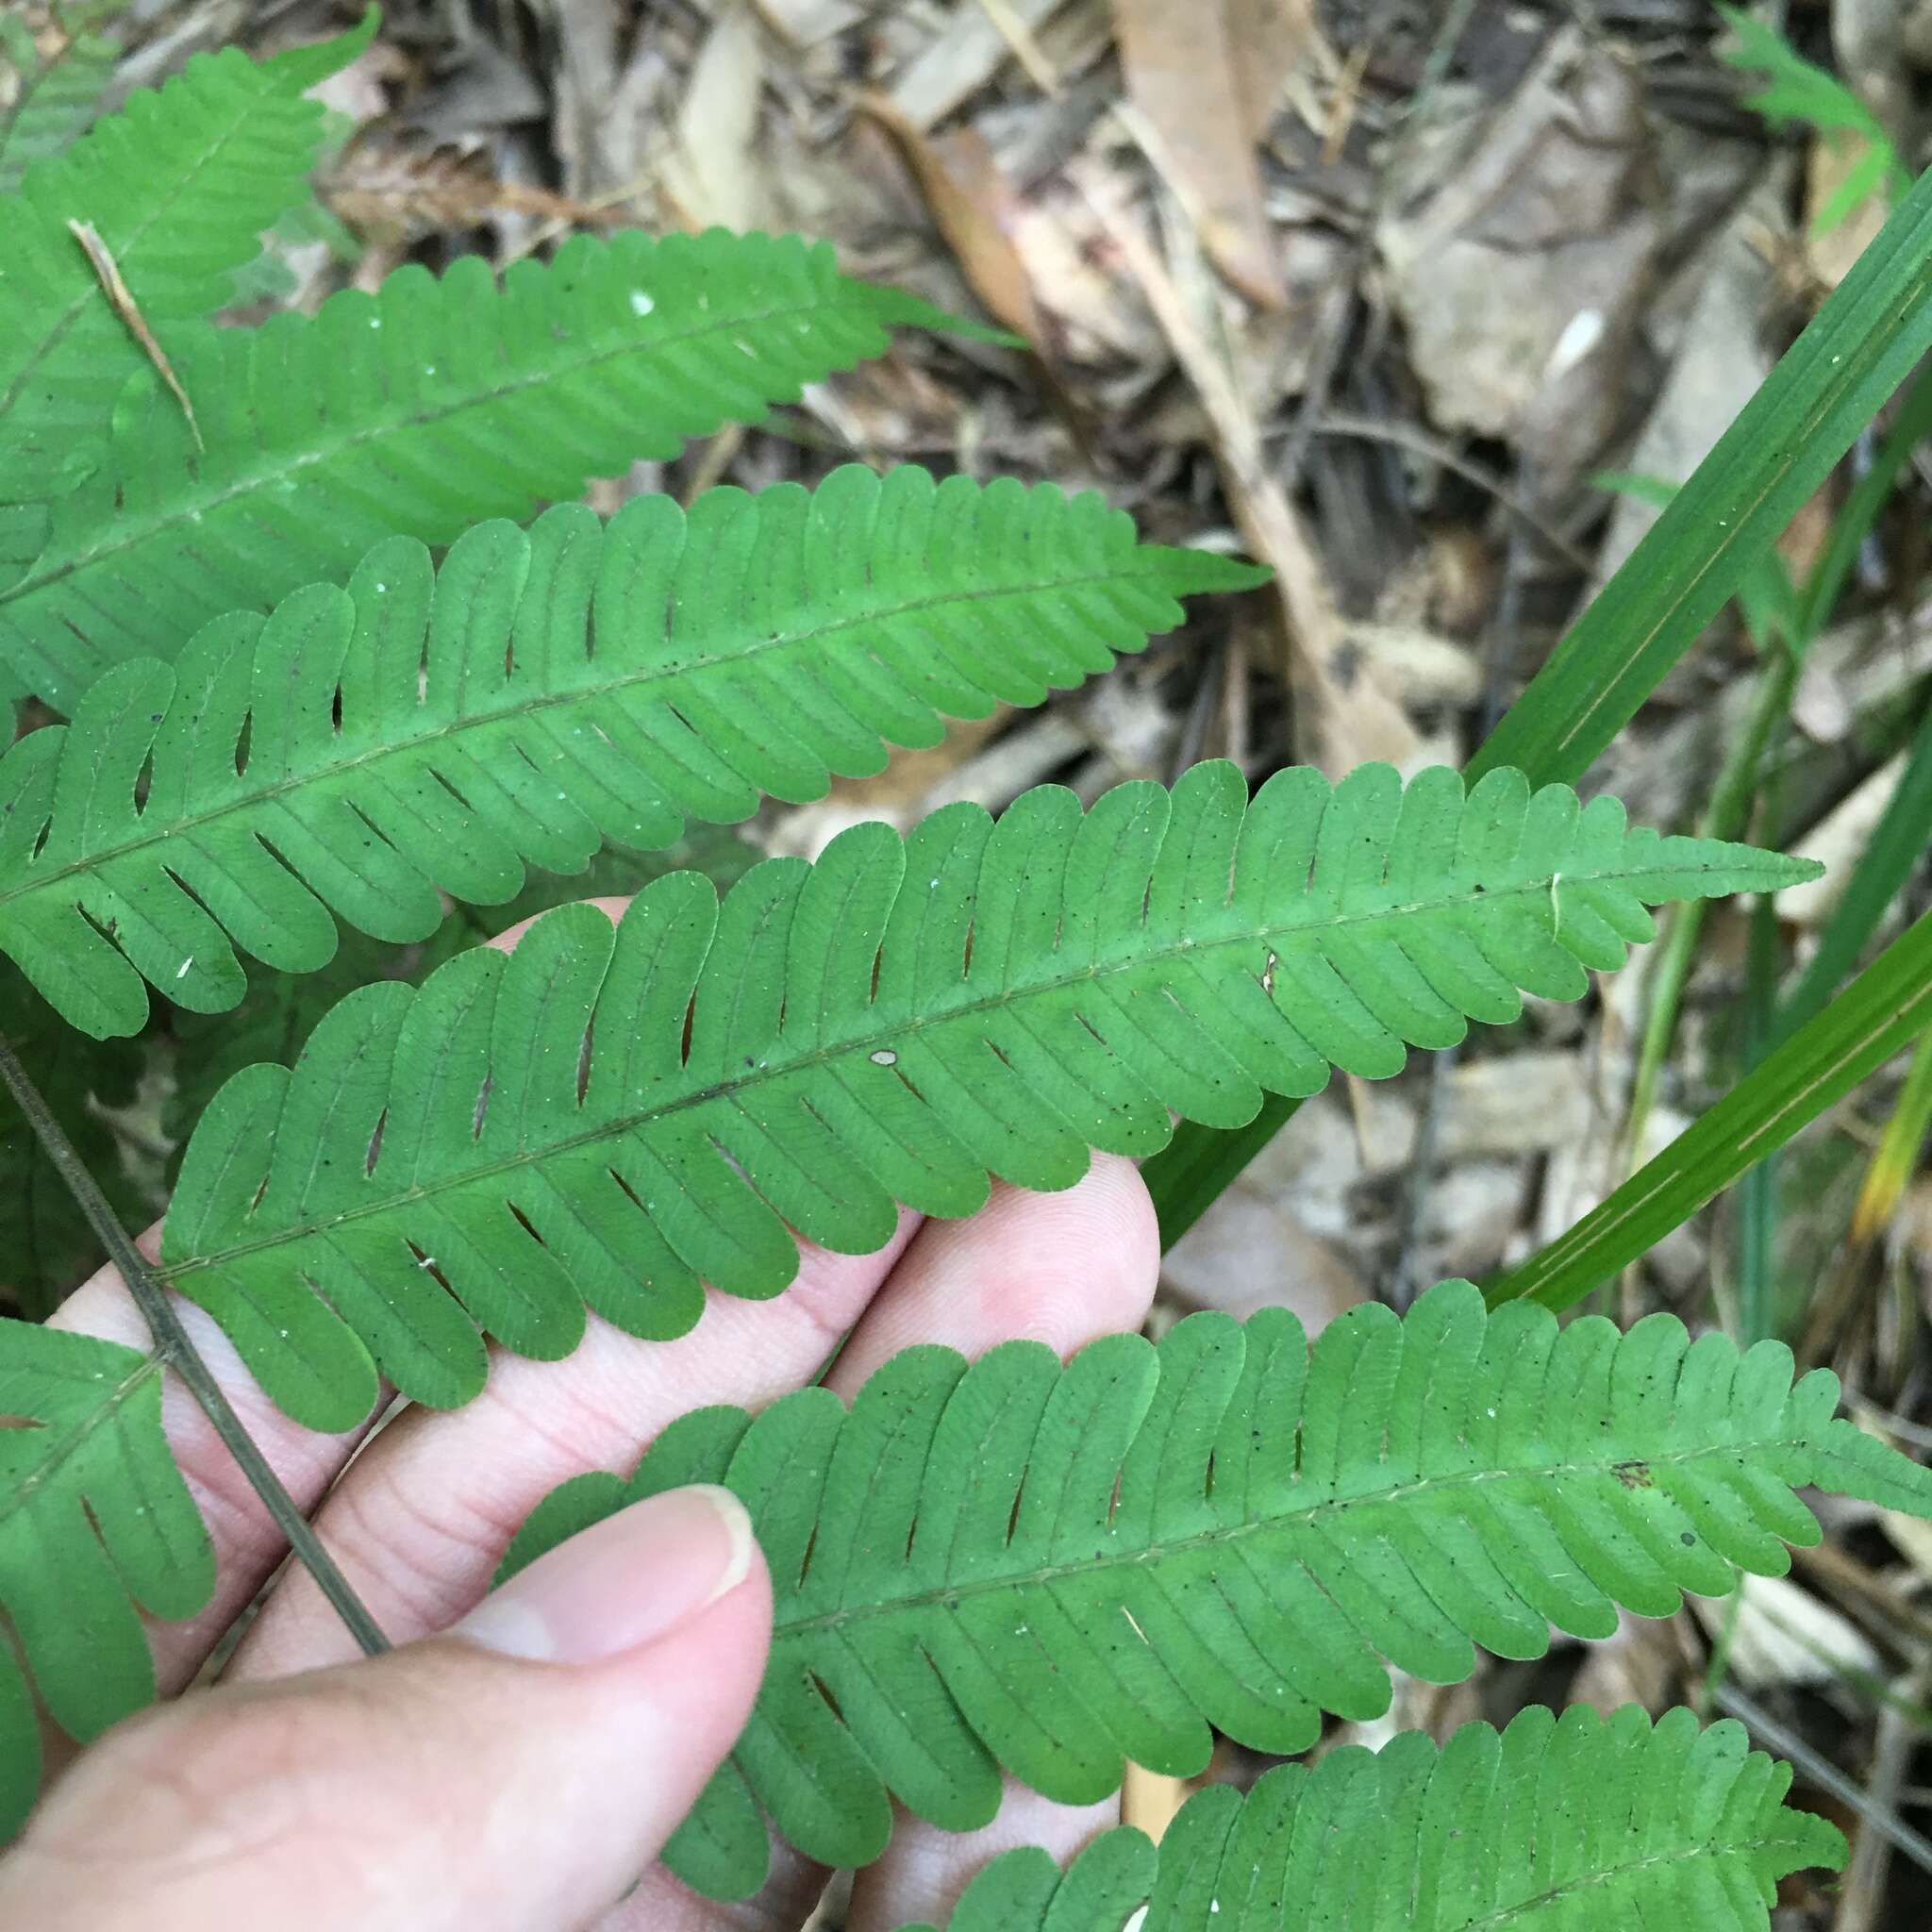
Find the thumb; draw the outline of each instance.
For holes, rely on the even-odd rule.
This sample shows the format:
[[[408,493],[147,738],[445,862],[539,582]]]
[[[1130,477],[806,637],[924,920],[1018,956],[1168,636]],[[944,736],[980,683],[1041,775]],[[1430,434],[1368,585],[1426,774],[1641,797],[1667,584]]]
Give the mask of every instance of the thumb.
[[[408,1932],[550,1932],[592,1922],[652,1860],[736,1740],[756,1697],[770,1633],[770,1586],[743,1507],[724,1490],[692,1487],[640,1502],[583,1532],[521,1572],[448,1633],[370,1661],[256,1686],[198,1693],[122,1725],[78,1760],[0,1869],[0,1923],[64,1932],[172,1932],[218,1924]]]

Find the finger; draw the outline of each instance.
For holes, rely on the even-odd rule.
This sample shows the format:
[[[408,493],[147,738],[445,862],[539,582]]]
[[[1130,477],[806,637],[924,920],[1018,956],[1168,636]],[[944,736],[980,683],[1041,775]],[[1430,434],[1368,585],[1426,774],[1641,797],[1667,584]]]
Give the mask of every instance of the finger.
[[[860,1320],[825,1382],[847,1398],[892,1354],[919,1342],[941,1342],[974,1357],[1006,1339],[1039,1339],[1065,1357],[1101,1334],[1138,1328],[1146,1317],[1158,1272],[1158,1236],[1150,1200],[1134,1166],[1098,1155],[1088,1176],[1073,1190],[1050,1196],[997,1186],[986,1210],[965,1222],[926,1222]],[[894,1837],[884,1857],[858,1878],[851,1931],[938,1919],[982,1864],[1013,1844],[1042,1843],[1058,1857],[1071,1858],[1094,1834],[1119,1822],[1118,1801],[1084,1807],[1057,1807],[1008,1779],[1008,1797],[995,1823],[982,1833],[948,1834],[898,1809]],[[755,1901],[721,1907],[695,1898],[661,1870],[651,1874],[599,1932],[756,1932],[799,1924],[826,1875],[782,1845],[774,1851],[774,1877]]]
[[[892,1243],[870,1257],[844,1257],[803,1243],[798,1277],[780,1297],[758,1304],[708,1291],[705,1313],[692,1332],[673,1341],[642,1341],[591,1317],[584,1341],[564,1361],[543,1362],[495,1353],[486,1391],[461,1410],[408,1410],[370,1443],[323,1507],[316,1525],[341,1569],[391,1641],[406,1641],[446,1626],[479,1599],[512,1536],[535,1505],[563,1479],[595,1468],[629,1474],[643,1449],[671,1420],[691,1409],[718,1403],[759,1407],[811,1377],[863,1311],[918,1224],[903,1212]],[[229,1670],[240,1677],[277,1674],[351,1657],[354,1643],[307,1574],[291,1575],[257,1619]]]
[[[195,1618],[175,1624],[145,1619],[159,1690],[165,1695],[185,1686],[286,1554],[287,1542],[201,1410],[177,1377],[169,1375],[162,1386],[163,1425],[170,1448],[214,1541],[216,1584],[209,1605]],[[199,1306],[170,1292],[175,1311],[239,1418],[301,1510],[312,1512],[366,1433],[372,1417],[341,1435],[308,1431],[284,1414],[265,1395],[219,1325]],[[47,1325],[109,1340],[146,1351],[154,1339],[119,1270],[110,1265],[98,1271],[51,1315]],[[160,1223],[137,1239],[138,1250],[152,1263],[159,1258]],[[533,922],[525,920],[487,943],[510,951]],[[627,903],[626,899],[591,900],[615,921]]]
[[[987,1208],[967,1221],[926,1223],[891,1280],[867,1309],[825,1381],[848,1400],[867,1377],[893,1355],[917,1343],[942,1342],[972,1357],[1013,1338],[1041,1341],[1064,1357],[1101,1334],[1138,1329],[1145,1319],[1158,1279],[1160,1243],[1152,1203],[1136,1167],[1124,1158],[1096,1153],[1087,1177],[1066,1191],[1045,1195],[997,1184]]]
[[[173,1693],[189,1682],[286,1553],[287,1541],[184,1384],[169,1374],[162,1383],[162,1421],[169,1447],[213,1541],[216,1582],[208,1606],[192,1619],[172,1623],[143,1617],[161,1694]],[[311,1432],[286,1416],[262,1391],[218,1324],[200,1307],[170,1293],[175,1311],[244,1427],[304,1513],[312,1511],[365,1434],[369,1420],[342,1435]],[[48,1325],[110,1340],[146,1352],[154,1340],[119,1271],[109,1265],[79,1289],[50,1317]],[[139,1250],[151,1261],[158,1257],[159,1224],[139,1239]]]
[[[1097,1156],[1087,1180],[1061,1195],[1040,1195],[1001,1189],[988,1208],[970,1223],[925,1224],[891,1284],[874,1303],[829,1378],[848,1396],[890,1355],[917,1341],[942,1341],[973,1357],[1013,1336],[1036,1339],[1066,1357],[1102,1334],[1138,1329],[1147,1315],[1158,1277],[1160,1242],[1152,1205],[1137,1170],[1124,1159]],[[980,1832],[948,1833],[898,1808],[892,1840],[880,1859],[856,1876],[848,1932],[881,1932],[915,1920],[942,1924],[969,1882],[989,1860],[1017,1844],[1039,1844],[1065,1863],[1093,1837],[1120,1822],[1118,1799],[1085,1807],[1057,1805],[1010,1779],[994,1823]]]
[[[166,1707],[112,1733],[58,1790],[0,1870],[0,1922],[52,1932],[187,1932],[213,1925],[274,1925],[288,1932],[550,1932],[591,1925],[668,1838],[736,1737],[757,1691],[770,1627],[770,1586],[742,1507],[720,1489],[675,1491],[618,1513],[528,1567],[451,1634],[367,1662],[244,1690],[225,1688]]]
[[[896,1828],[887,1855],[857,1874],[844,1932],[884,1932],[917,1922],[944,1925],[972,1880],[997,1856],[1020,1846],[1041,1846],[1064,1868],[1098,1835],[1122,1822],[1118,1796],[1086,1807],[1056,1805],[1008,1777],[1004,1803],[993,1823],[977,1832],[947,1834],[898,1809]]]
[[[684,1886],[661,1863],[654,1866],[621,1902],[597,1922],[596,1932],[793,1932],[819,1924],[813,1914],[831,1874],[828,1869],[805,1860],[790,1848],[774,1841],[771,1874],[756,1894],[745,1900],[722,1903],[705,1898]]]

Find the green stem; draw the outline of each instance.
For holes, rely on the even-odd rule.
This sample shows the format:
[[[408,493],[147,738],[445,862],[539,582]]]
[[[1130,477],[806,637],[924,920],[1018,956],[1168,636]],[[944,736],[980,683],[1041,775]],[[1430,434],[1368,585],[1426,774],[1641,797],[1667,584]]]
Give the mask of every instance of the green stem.
[[[0,1075],[123,1278],[154,1336],[158,1357],[182,1379],[298,1558],[367,1656],[388,1651],[389,1642],[245,1427],[182,1324],[176,1309],[125,1229],[8,1041],[0,1035]]]

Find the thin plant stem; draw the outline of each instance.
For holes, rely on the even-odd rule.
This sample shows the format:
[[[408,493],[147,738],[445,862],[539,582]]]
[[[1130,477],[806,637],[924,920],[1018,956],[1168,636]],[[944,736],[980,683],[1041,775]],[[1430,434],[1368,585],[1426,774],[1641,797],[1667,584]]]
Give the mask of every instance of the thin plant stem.
[[[367,1656],[380,1655],[391,1647],[379,1626],[341,1571],[241,1420],[191,1338],[175,1308],[5,1037],[0,1034],[0,1074],[50,1159],[125,1282],[153,1336],[158,1357],[181,1378],[303,1565]]]

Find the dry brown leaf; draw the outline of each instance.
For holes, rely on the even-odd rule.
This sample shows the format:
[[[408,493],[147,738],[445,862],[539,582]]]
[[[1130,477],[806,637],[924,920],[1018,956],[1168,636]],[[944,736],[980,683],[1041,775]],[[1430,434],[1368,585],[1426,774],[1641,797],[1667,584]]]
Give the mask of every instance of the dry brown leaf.
[[[1242,1320],[1263,1307],[1285,1307],[1294,1311],[1311,1336],[1367,1296],[1367,1283],[1340,1245],[1311,1233],[1278,1192],[1243,1175],[1236,1180],[1163,1258],[1163,1293],[1189,1309],[1213,1309]]]
[[[1258,146],[1265,139],[1288,80],[1313,50],[1320,33],[1311,0],[1225,0],[1225,15],[1233,61],[1236,94],[1244,131],[1251,144]]]
[[[1287,75],[1243,70],[1231,20],[1237,0],[1200,0],[1182,8],[1168,0],[1111,0],[1129,95],[1158,140],[1165,171],[1197,227],[1208,256],[1243,295],[1266,307],[1279,307],[1287,298],[1265,210],[1257,142],[1261,102],[1272,104]],[[1238,0],[1243,19],[1242,53],[1253,62],[1269,42],[1255,29],[1268,18],[1260,0]],[[1299,47],[1294,36],[1284,32],[1277,44],[1291,62]]]
[[[1138,221],[1126,211],[1095,204],[1104,226],[1158,319],[1207,416],[1230,507],[1253,555],[1272,568],[1288,642],[1287,679],[1295,697],[1295,756],[1337,778],[1359,764],[1381,758],[1409,773],[1426,761],[1422,738],[1395,702],[1384,691],[1359,652],[1350,650],[1325,572],[1291,502],[1266,462],[1257,425],[1224,346],[1212,342],[1195,321],[1174,279]]]
[[[915,125],[926,130],[950,114],[988,81],[1014,56],[1009,32],[1014,22],[1029,32],[1041,27],[1067,0],[1006,0],[1008,33],[1002,33],[1001,23],[978,5],[957,7],[947,25],[900,74],[890,90],[895,105]]]
[[[341,220],[362,235],[408,245],[437,234],[476,226],[500,214],[519,214],[582,226],[603,225],[624,219],[618,208],[593,206],[547,189],[500,180],[491,173],[483,157],[439,149],[425,153],[357,144],[318,186],[323,200]]]
[[[1610,47],[1565,28],[1503,101],[1450,120],[1419,122],[1395,150],[1385,211],[1374,227],[1391,303],[1405,325],[1411,359],[1436,427],[1501,438],[1520,445],[1541,490],[1558,499],[1602,455],[1626,407],[1622,375],[1647,297],[1661,228],[1641,190],[1652,144],[1641,75]]]
[[[1868,776],[1789,849],[1796,856],[1816,860],[1827,868],[1823,876],[1777,893],[1774,902],[1779,919],[1813,931],[1824,924],[1840,902],[1859,860],[1880,823],[1906,768],[1907,755],[1901,752]]]
[[[808,49],[863,22],[867,8],[857,0],[755,0],[764,20],[795,48]]]
[[[695,230],[715,225],[745,230],[758,225],[764,192],[755,152],[759,101],[764,69],[758,25],[747,0],[723,6],[698,57],[677,116],[676,145],[663,170],[663,189],[683,221]]]
[[[978,299],[998,322],[1027,339],[1039,351],[1043,348],[1041,320],[1029,275],[1010,235],[1018,203],[983,134],[970,125],[938,137],[928,136],[886,95],[868,92],[857,105],[890,134],[916,180],[935,222]]]
[[[1826,1685],[1850,1674],[1880,1674],[1883,1664],[1870,1640],[1845,1616],[1792,1579],[1754,1574],[1740,1577],[1737,1594],[1723,1598],[1688,1597],[1689,1607],[1713,1641],[1726,1643],[1727,1670],[1748,1688]]]
[[[1862,136],[1841,130],[1831,137],[1814,136],[1809,147],[1805,186],[1806,215],[1805,250],[1807,263],[1815,280],[1827,291],[1837,286],[1884,225],[1887,208],[1883,196],[1872,194],[1826,232],[1817,233],[1813,225],[1819,212],[1831,203],[1849,175],[1867,159],[1871,143]]]

